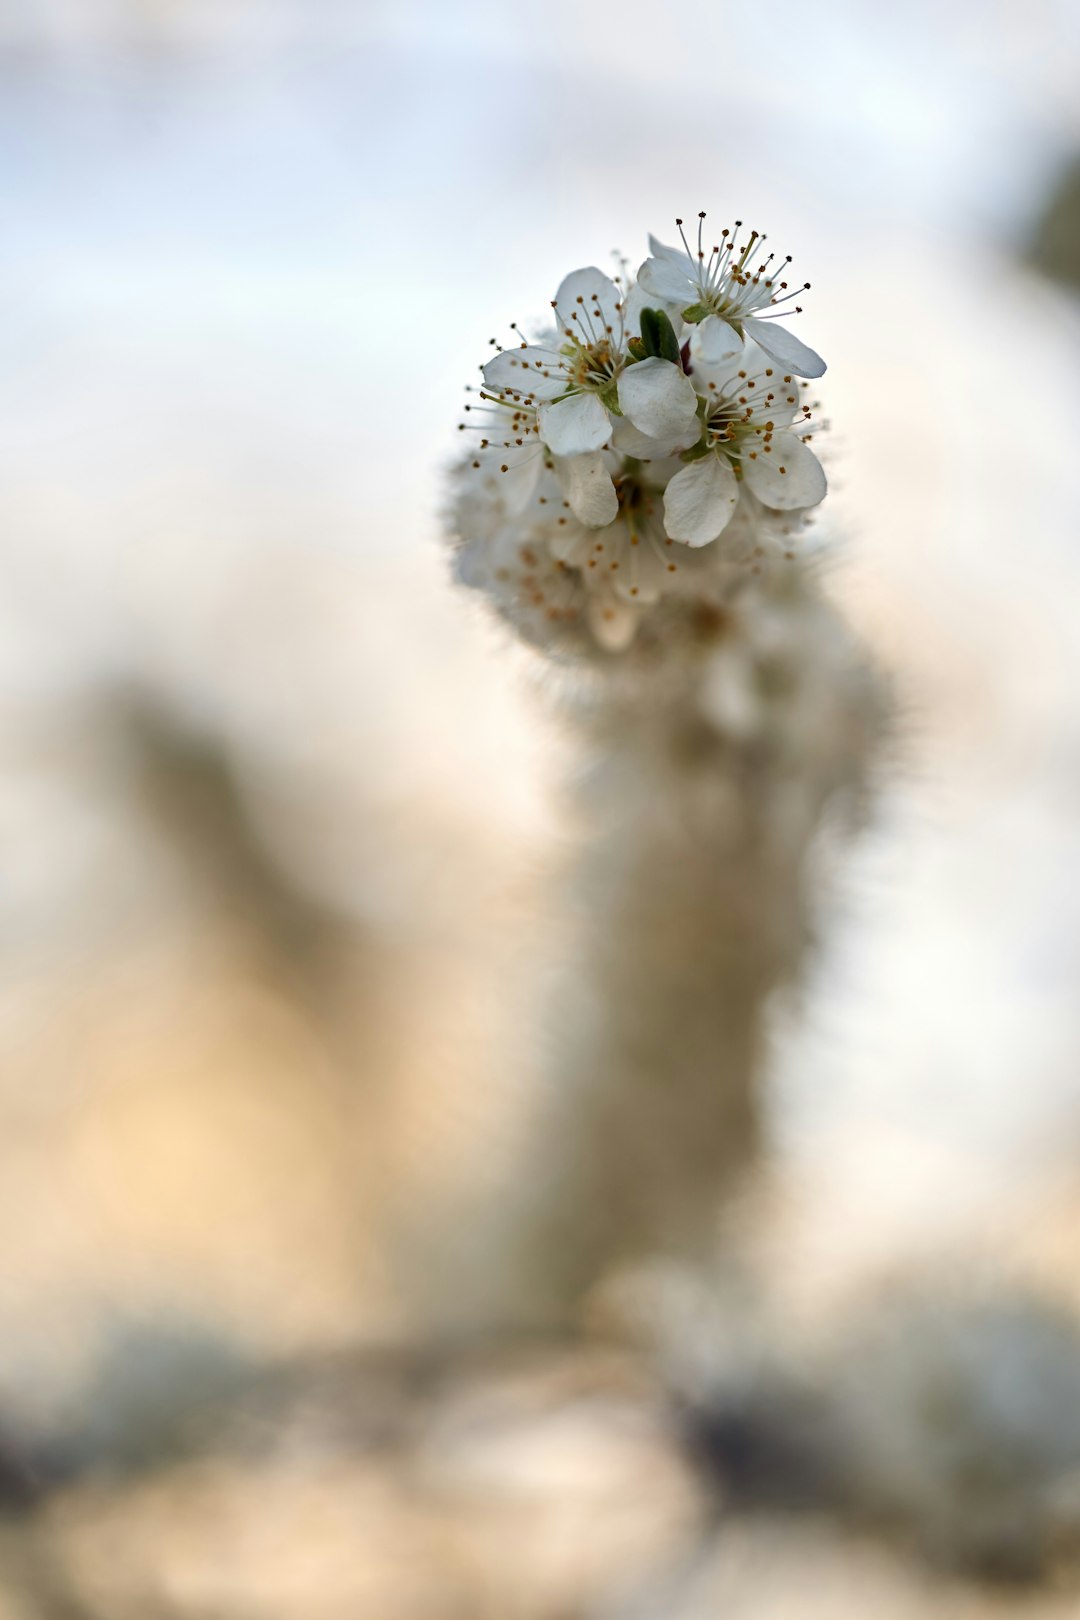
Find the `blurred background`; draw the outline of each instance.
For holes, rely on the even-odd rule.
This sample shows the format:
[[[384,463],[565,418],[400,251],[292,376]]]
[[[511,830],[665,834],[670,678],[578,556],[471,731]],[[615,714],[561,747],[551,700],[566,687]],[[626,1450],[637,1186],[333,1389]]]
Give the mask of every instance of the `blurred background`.
[[[0,1536],[0,1616],[26,1618],[707,1614],[718,1597],[672,1597],[654,1573],[712,1512],[619,1358],[490,1372],[512,1413],[509,1439],[469,1422],[470,1386],[440,1383],[420,1505],[400,1460],[426,1347],[483,1340],[486,1255],[506,1190],[527,1163],[534,988],[560,959],[566,922],[555,881],[569,841],[561,795],[573,756],[521,652],[450,584],[439,526],[462,395],[493,334],[541,315],[565,271],[671,236],[675,214],[754,222],[813,284],[799,333],[829,358],[831,593],[892,678],[899,721],[871,824],[850,851],[800,1006],[776,1008],[765,1095],[770,1189],[752,1234],[792,1335],[892,1276],[956,1253],[964,1270],[1002,1262],[1068,1310],[1080,1304],[1080,583],[1075,400],[1080,348],[1080,7],[1068,0],[796,6],[551,4],[539,11],[468,0],[0,0],[0,284],[0,845],[0,1466],[13,1506]],[[722,1575],[723,1612],[751,1617],[1003,1613],[1004,1599],[944,1588],[873,1545],[839,1543],[814,1523],[781,1541],[743,1525]],[[171,1433],[221,1403],[243,1413],[244,1462],[172,1462]],[[288,1426],[301,1390],[307,1405],[286,1469],[251,1460]],[[607,1591],[630,1546],[650,1573],[649,1600]],[[1009,1597],[1008,1612],[1075,1615],[1076,1595]],[[363,1467],[340,1438],[363,1430]]]

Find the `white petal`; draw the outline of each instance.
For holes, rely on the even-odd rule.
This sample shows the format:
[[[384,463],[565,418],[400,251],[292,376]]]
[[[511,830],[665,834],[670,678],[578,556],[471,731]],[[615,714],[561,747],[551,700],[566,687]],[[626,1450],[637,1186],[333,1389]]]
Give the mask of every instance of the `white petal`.
[[[556,458],[555,468],[564,494],[575,516],[588,527],[601,528],[614,520],[618,513],[618,501],[614,486],[601,453]]]
[[[609,440],[611,433],[611,422],[607,412],[596,395],[589,393],[577,393],[550,404],[542,404],[538,416],[540,437],[557,456],[574,456],[600,449]]]
[[[658,308],[668,315],[680,346],[693,329],[682,321],[681,312],[688,304],[688,291],[692,297],[692,290],[684,286],[676,298],[665,298],[648,291],[636,280],[627,293],[624,303],[623,317],[627,336],[640,336],[640,315],[643,308]]]
[[[623,370],[618,379],[618,399],[624,414],[636,428],[651,438],[665,441],[672,447],[686,448],[698,441],[701,429],[696,413],[697,397],[690,379],[671,361],[656,357],[650,357]]]
[[[743,340],[739,332],[721,317],[709,315],[699,324],[692,340],[692,346],[706,365],[720,365],[731,359],[741,359],[744,347]]]
[[[700,342],[696,336],[691,337],[690,361],[692,382],[699,393],[707,397],[713,391],[724,392],[727,386],[743,367],[743,348],[733,355],[714,361],[709,360],[702,354]],[[767,357],[760,355],[763,367],[771,364]]]
[[[670,538],[694,547],[705,545],[716,539],[730,521],[738,500],[738,482],[729,462],[718,455],[712,454],[683,468],[669,483],[664,496],[665,528]]]
[[[547,541],[548,548],[554,558],[576,568],[585,569],[595,543],[595,530],[584,527],[580,522],[568,520],[552,532]]]
[[[750,408],[754,421],[760,423],[771,422],[778,427],[790,424],[799,410],[800,385],[790,372],[786,372],[753,342],[746,342],[734,356],[716,363],[708,363],[691,347],[692,380],[698,391],[708,398],[723,396],[729,399],[736,398]]]
[[[657,258],[666,260],[682,268],[686,277],[693,279],[695,274],[695,265],[683,246],[674,247],[664,244],[650,232],[648,236],[650,254]]]
[[[590,593],[587,604],[587,617],[595,638],[602,648],[611,652],[623,651],[631,644],[636,634],[639,615],[633,608],[615,596],[614,592],[605,590]]]
[[[661,599],[670,578],[667,561],[647,539],[639,538],[636,544],[632,536],[623,545],[619,558],[619,570],[609,574],[610,584],[617,596],[637,606],[651,605]]]
[[[683,255],[683,269],[666,259],[650,258],[643,262],[638,271],[638,284],[653,296],[678,303],[680,307],[686,307],[694,302],[697,296],[696,284],[690,280],[692,266]]]
[[[777,510],[792,510],[814,506],[824,498],[827,488],[825,474],[813,452],[793,432],[781,431],[772,435],[768,451],[763,444],[750,445],[744,450],[741,460],[745,479],[750,488],[765,505]]]
[[[752,338],[766,353],[793,374],[802,377],[815,378],[824,374],[826,367],[825,361],[777,320],[749,318],[744,324],[747,336]]]
[[[615,420],[612,435],[612,447],[622,455],[649,462],[665,460],[678,450],[686,448],[699,437],[700,427],[695,417],[693,440],[687,435],[676,436],[675,441],[654,438],[642,432],[624,416]]]
[[[520,394],[538,401],[553,399],[564,392],[569,380],[561,357],[549,349],[532,346],[523,346],[501,351],[482,368],[485,384],[492,392]]]
[[[588,267],[571,272],[560,284],[555,301],[555,311],[561,335],[568,333],[587,346],[601,341],[610,327],[617,336],[621,329],[620,315],[621,293],[611,278],[595,267]]]
[[[511,460],[512,452],[507,451],[505,458],[499,465],[508,467],[506,473],[501,475],[500,491],[507,511],[516,514],[522,513],[534,497],[543,463],[543,451],[538,441],[534,438],[522,449],[515,448],[516,456]]]
[[[767,357],[760,357],[762,363],[756,365],[747,380],[744,390],[756,421],[763,422],[770,421],[777,427],[787,426],[793,421],[799,409],[799,386],[790,373],[782,373],[782,369]],[[788,376],[788,381],[784,382],[784,375]]]

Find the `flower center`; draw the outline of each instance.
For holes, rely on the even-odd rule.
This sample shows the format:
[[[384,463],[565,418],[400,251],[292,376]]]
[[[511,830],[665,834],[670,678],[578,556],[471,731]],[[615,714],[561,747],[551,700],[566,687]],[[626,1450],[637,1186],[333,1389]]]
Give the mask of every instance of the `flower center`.
[[[687,240],[682,220],[676,221],[686,254],[695,267],[692,278],[699,288],[699,303],[685,317],[700,320],[707,314],[713,314],[734,324],[754,310],[785,303],[809,289],[809,282],[792,292],[787,281],[778,279],[792,262],[792,255],[780,257],[771,252],[755,265],[754,260],[767,237],[754,229],[740,245],[739,234],[743,227],[742,220],[722,230],[719,241],[706,253],[704,231],[705,212],[698,214],[697,246],[695,251]]]
[[[604,389],[619,372],[621,359],[606,338],[597,343],[588,345],[574,341],[563,346],[561,353],[566,357],[568,370],[574,387],[581,390],[598,391]]]
[[[645,480],[640,463],[631,458],[625,458],[622,471],[614,480],[619,506],[620,516],[637,515],[648,515],[651,511],[656,492]]]

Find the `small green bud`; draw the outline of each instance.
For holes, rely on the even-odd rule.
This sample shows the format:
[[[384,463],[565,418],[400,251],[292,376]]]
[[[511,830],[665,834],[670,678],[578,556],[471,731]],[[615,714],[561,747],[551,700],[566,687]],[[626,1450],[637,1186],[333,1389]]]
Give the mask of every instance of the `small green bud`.
[[[640,324],[642,345],[647,356],[656,356],[659,352],[659,342],[658,311],[648,308],[643,308],[640,314]]]
[[[662,358],[677,365],[681,364],[679,344],[670,320],[665,312],[657,309],[646,308],[641,311],[640,321],[642,341],[648,356]]]

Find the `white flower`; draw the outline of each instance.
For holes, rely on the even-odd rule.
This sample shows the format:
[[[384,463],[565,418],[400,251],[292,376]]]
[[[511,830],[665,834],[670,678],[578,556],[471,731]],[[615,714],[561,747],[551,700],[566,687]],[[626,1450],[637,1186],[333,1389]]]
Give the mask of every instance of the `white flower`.
[[[826,492],[825,474],[805,439],[810,410],[799,402],[799,385],[791,372],[783,372],[747,342],[736,357],[712,366],[695,357],[693,378],[706,401],[703,436],[690,461],[668,483],[664,498],[666,532],[673,539],[693,547],[710,544],[725,530],[738,505],[742,480],[765,507],[779,511],[801,511],[820,503]]]
[[[553,555],[580,572],[587,591],[608,590],[627,605],[641,607],[659,602],[678,570],[677,546],[663,529],[662,496],[665,471],[624,466],[617,474],[617,518],[602,529],[588,527],[562,516],[549,542]]]
[[[545,459],[544,448],[540,440],[536,409],[532,405],[504,402],[480,391],[480,403],[470,402],[463,407],[470,420],[459,423],[459,431],[478,431],[481,437],[471,459],[471,469],[488,476],[497,472],[506,478],[499,494],[508,511],[522,511],[533,497]]]
[[[600,452],[607,487],[616,490],[616,519],[602,527],[588,527],[576,517],[561,487],[557,458],[542,466],[531,497],[523,507],[510,508],[504,496],[513,490],[512,476],[502,476],[493,463],[464,462],[458,467],[452,522],[458,538],[455,566],[460,582],[485,593],[530,643],[549,647],[594,643],[606,651],[624,650],[633,640],[645,611],[679,588],[685,567],[696,554],[670,540],[663,529],[663,485],[680,464],[675,458],[647,464]],[[572,461],[587,464],[587,456]]]
[[[696,254],[687,243],[681,219],[676,221],[684,244],[680,249],[667,246],[649,235],[651,254],[638,271],[638,284],[647,294],[673,305],[686,321],[697,324],[703,359],[719,362],[735,354],[743,337],[752,338],[766,354],[796,376],[819,377],[827,368],[819,356],[774,319],[777,314],[793,313],[783,307],[809,288],[809,282],[793,292],[781,278],[792,259],[770,253],[756,266],[753,261],[766,237],[754,230],[740,247],[738,240],[741,221],[721,232],[721,241],[706,254],[700,213]]]
[[[564,506],[549,472],[541,480],[538,494],[524,513],[508,513],[501,496],[507,484],[489,477],[470,477],[472,469],[460,468],[452,515],[458,538],[454,569],[461,584],[486,594],[529,643],[550,647],[570,634],[585,617],[586,595],[580,575],[553,554],[547,541]]]
[[[629,352],[630,332],[623,299],[615,282],[593,266],[575,271],[563,280],[553,303],[560,331],[547,342],[500,351],[483,369],[485,384],[495,401],[516,410],[535,411],[538,436],[556,458],[571,507],[584,523],[598,527],[611,521],[616,510],[614,486],[605,491],[597,454],[610,442],[615,425],[623,418],[650,439],[663,444],[666,452],[694,443],[699,434],[696,394],[680,363],[653,355],[639,360]],[[577,457],[593,457],[584,468],[572,466]]]

